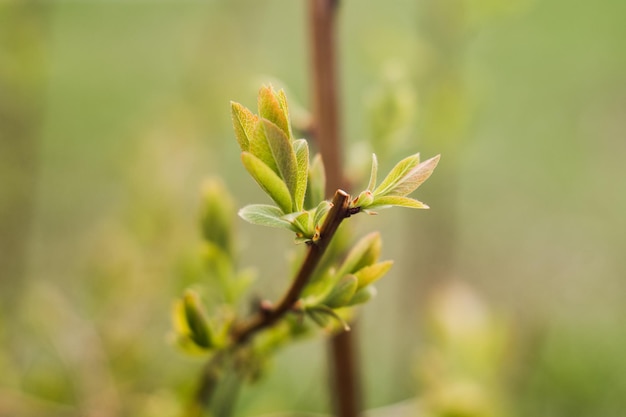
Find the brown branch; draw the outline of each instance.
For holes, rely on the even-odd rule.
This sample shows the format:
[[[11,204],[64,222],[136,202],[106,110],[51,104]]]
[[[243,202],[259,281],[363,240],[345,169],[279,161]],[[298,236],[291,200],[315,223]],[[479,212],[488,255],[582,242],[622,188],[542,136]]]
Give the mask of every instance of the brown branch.
[[[342,171],[342,153],[340,144],[339,107],[337,81],[335,41],[335,21],[337,9],[337,0],[309,0],[309,10],[311,37],[311,57],[313,89],[313,115],[316,141],[323,159],[326,170],[327,184],[327,190],[346,188]]]
[[[349,188],[342,171],[342,151],[340,139],[340,126],[336,55],[335,26],[338,4],[338,0],[309,0],[309,15],[310,21],[312,62],[314,123],[317,143],[326,168],[327,189]],[[357,361],[354,340],[354,332],[342,332],[332,337],[330,344],[331,364],[336,414],[340,417],[357,417],[359,413],[359,382],[357,372]]]
[[[337,190],[332,201],[333,205],[329,211],[319,233],[319,239],[309,244],[306,256],[291,286],[280,302],[273,308],[263,310],[238,329],[233,332],[232,339],[234,345],[244,344],[253,334],[264,328],[271,326],[293,307],[298,300],[302,291],[308,282],[320,261],[339,226],[344,219],[350,216],[349,206],[350,196],[342,190]]]

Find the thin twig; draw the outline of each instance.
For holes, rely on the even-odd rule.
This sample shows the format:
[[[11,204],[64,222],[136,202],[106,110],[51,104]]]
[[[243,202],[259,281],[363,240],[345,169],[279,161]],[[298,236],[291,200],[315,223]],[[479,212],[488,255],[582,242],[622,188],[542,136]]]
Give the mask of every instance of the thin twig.
[[[337,190],[332,201],[332,206],[328,213],[319,233],[319,239],[309,244],[306,256],[292,284],[281,300],[275,307],[264,309],[258,312],[247,321],[233,330],[230,345],[214,355],[212,359],[206,364],[200,376],[195,395],[186,415],[190,417],[200,416],[203,409],[208,408],[219,378],[218,371],[227,352],[232,352],[243,346],[258,332],[273,325],[292,309],[299,299],[300,295],[319,264],[328,246],[343,220],[350,216],[349,204],[351,196],[342,190]]]
[[[253,334],[262,329],[272,325],[294,306],[298,300],[302,291],[308,282],[324,254],[327,247],[342,221],[349,216],[349,208],[350,196],[342,190],[337,190],[332,201],[333,205],[329,211],[320,231],[319,239],[309,244],[306,256],[291,286],[282,299],[274,308],[264,310],[258,313],[244,325],[234,331],[232,335],[233,345],[244,344]]]

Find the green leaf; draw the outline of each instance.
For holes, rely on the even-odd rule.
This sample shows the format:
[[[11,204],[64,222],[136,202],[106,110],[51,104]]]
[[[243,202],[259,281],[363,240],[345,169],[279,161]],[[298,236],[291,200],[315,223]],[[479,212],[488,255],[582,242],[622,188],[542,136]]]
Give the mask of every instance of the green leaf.
[[[271,86],[264,86],[259,90],[258,101],[258,107],[259,115],[273,123],[290,139],[290,134],[288,116],[288,109],[286,112],[286,99],[284,103],[285,107],[283,107],[276,93]]]
[[[255,180],[261,187],[276,203],[280,207],[284,213],[290,213],[292,209],[291,196],[287,187],[280,177],[260,159],[254,155],[248,152],[242,152],[241,158],[245,167]]]
[[[189,330],[189,337],[198,345],[204,348],[211,348],[213,345],[210,328],[202,311],[201,310],[199,298],[197,294],[191,290],[187,290],[183,297],[185,316]]]
[[[353,273],[376,262],[380,254],[381,244],[380,234],[377,232],[372,232],[360,239],[349,252],[344,261],[338,273],[338,276],[342,276]]]
[[[367,286],[356,291],[356,292],[352,298],[346,306],[346,307],[364,303],[368,301],[376,296],[377,292],[376,288],[372,286]]]
[[[374,190],[374,195],[384,195],[391,191],[395,186],[419,164],[419,152],[406,158],[397,163],[380,185]]]
[[[332,291],[336,282],[334,271],[332,269],[327,270],[322,273],[315,273],[305,288],[302,293],[302,298],[305,299],[305,304],[312,305],[318,304],[322,300]]]
[[[377,158],[375,154],[372,154],[372,163],[370,177],[369,182],[367,188],[367,190],[371,191],[375,189],[377,180],[377,176],[378,164]]]
[[[360,269],[354,274],[358,280],[358,285],[357,290],[367,286],[371,284],[379,279],[385,275],[393,265],[393,261],[389,260],[370,265]]]
[[[371,206],[374,201],[374,197],[371,191],[370,190],[366,190],[362,192],[361,192],[357,198],[352,200],[351,205],[351,207],[360,207],[363,209],[365,209]]]
[[[286,215],[283,218],[288,221],[292,224],[292,229],[297,232],[297,239],[303,238],[305,242],[306,241],[311,239],[314,233],[312,225],[312,221],[311,213],[307,211],[300,211],[302,212],[297,212]]]
[[[292,142],[295,150],[297,163],[297,180],[294,200],[295,210],[300,211],[304,209],[304,202],[307,188],[309,164],[309,150],[307,141],[303,139]]]
[[[236,138],[242,151],[248,151],[255,127],[259,118],[242,105],[236,102],[231,102],[231,116]]]
[[[387,194],[395,196],[405,196],[409,194],[419,187],[424,182],[429,178],[439,161],[440,154],[421,163],[405,175]]]
[[[332,206],[332,203],[326,200],[324,200],[316,207],[314,217],[314,225],[315,227],[320,226],[321,228],[321,225],[324,220],[326,215]]]
[[[287,100],[285,92],[283,89],[280,89],[277,94],[277,98],[279,102],[281,108],[287,120],[288,127],[288,131],[287,133],[290,138],[293,138],[293,133],[291,127],[290,113],[289,112]]]
[[[292,197],[292,201],[295,201],[296,190],[298,178],[298,164],[292,142],[280,128],[268,120],[262,119],[267,139],[271,149],[273,157],[276,162],[280,175],[289,190]]]
[[[403,197],[391,195],[384,196],[375,198],[371,205],[363,208],[368,209],[385,207],[394,206],[411,208],[420,209],[427,209],[430,207],[425,204],[417,200],[407,197]]]
[[[316,154],[311,163],[308,175],[308,186],[306,191],[305,204],[305,208],[309,209],[315,207],[324,200],[325,194],[326,181],[324,165],[320,154]]]
[[[188,335],[176,334],[175,337],[174,342],[177,348],[182,352],[187,355],[192,356],[206,356],[211,350],[200,346]]]
[[[253,133],[251,137],[249,152],[261,160],[275,173],[280,176],[280,172],[279,170],[266,135],[264,124],[259,120],[255,126]]]
[[[240,209],[238,213],[240,217],[248,222],[253,224],[277,228],[282,228],[294,231],[297,231],[291,223],[283,218],[284,214],[280,208],[274,206],[261,204],[254,204],[252,205],[248,205]]]
[[[340,279],[328,296],[321,303],[331,308],[338,308],[347,304],[356,292],[358,284],[358,278],[353,275],[347,275]]]
[[[328,327],[330,321],[333,316],[315,309],[307,309],[306,314],[320,327],[324,329]]]
[[[307,314],[311,318],[322,328],[327,329],[330,323],[330,319],[336,320],[342,327],[344,331],[349,331],[350,328],[346,321],[339,316],[336,312],[325,306],[321,305],[305,309]]]

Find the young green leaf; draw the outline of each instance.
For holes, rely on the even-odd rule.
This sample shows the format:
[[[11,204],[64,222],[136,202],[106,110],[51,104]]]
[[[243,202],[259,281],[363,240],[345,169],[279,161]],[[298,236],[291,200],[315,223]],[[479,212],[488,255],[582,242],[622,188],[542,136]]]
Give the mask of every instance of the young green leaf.
[[[244,166],[255,180],[261,187],[278,205],[282,209],[284,213],[290,213],[292,209],[291,195],[288,188],[280,177],[260,159],[254,155],[248,152],[242,152],[241,157]]]
[[[339,281],[327,297],[321,303],[331,308],[338,308],[347,304],[355,294],[358,284],[358,278],[353,275],[347,275],[340,279]]]
[[[425,204],[417,200],[407,197],[403,197],[391,195],[384,196],[375,198],[371,204],[367,206],[364,205],[364,209],[371,209],[389,206],[394,206],[411,208],[420,209],[427,209],[430,207]]]
[[[287,136],[278,126],[266,119],[262,119],[266,135],[273,157],[276,162],[280,175],[289,190],[293,200],[295,200],[296,189],[297,185],[298,165],[293,145]]]
[[[283,218],[284,214],[280,208],[274,206],[261,204],[254,204],[252,205],[248,205],[240,209],[238,213],[240,217],[248,222],[253,224],[277,228],[282,228],[294,231],[298,231],[291,223]]]
[[[231,101],[231,115],[236,138],[242,151],[248,151],[255,127],[258,121],[258,117],[250,112],[250,111],[241,104]]]
[[[317,309],[307,309],[306,314],[320,327],[324,329],[327,328],[330,322],[331,318],[335,318],[333,316],[321,311]]]
[[[321,273],[316,273],[308,283],[302,293],[302,298],[305,299],[305,304],[310,305],[316,305],[328,295],[333,289],[336,282],[334,270],[331,268]]]
[[[405,196],[409,194],[419,187],[424,182],[429,178],[439,161],[440,154],[421,163],[411,170],[395,184],[396,185],[385,194],[395,196]]]
[[[370,265],[362,268],[353,274],[358,278],[358,285],[357,290],[358,290],[371,284],[379,279],[385,275],[393,265],[393,261],[389,260]]]
[[[344,261],[338,273],[338,276],[342,276],[353,273],[368,265],[374,264],[380,255],[381,245],[380,233],[376,232],[372,232],[360,239],[349,252]]]
[[[189,330],[189,337],[198,345],[204,348],[211,348],[213,344],[210,328],[201,309],[198,294],[189,290],[184,293],[183,301],[185,316]]]
[[[307,188],[309,164],[309,150],[307,141],[304,139],[300,139],[293,142],[294,149],[295,149],[297,164],[297,180],[294,201],[295,211],[301,211],[304,209],[304,202]]]
[[[374,190],[374,195],[386,195],[400,182],[408,175],[410,174],[411,170],[419,164],[419,152],[406,158],[397,163],[380,185]]]
[[[332,203],[326,200],[324,200],[316,207],[314,217],[314,227],[322,224],[323,220],[324,220],[326,215],[332,206]]]
[[[280,176],[280,172],[276,161],[272,152],[272,150],[268,141],[264,125],[260,119],[255,126],[251,138],[249,152],[254,155],[262,161],[278,175]]]
[[[288,116],[288,110],[286,113],[286,100],[284,109],[276,93],[271,86],[264,86],[259,90],[258,101],[258,107],[259,115],[275,124],[289,139],[291,139],[290,134]]]
[[[370,177],[369,182],[367,188],[367,190],[372,191],[375,189],[377,181],[377,177],[378,163],[377,158],[375,154],[372,154],[372,163]]]
[[[373,286],[367,286],[356,291],[356,292],[352,298],[345,307],[361,304],[368,301],[376,296],[377,292],[376,288]]]
[[[325,329],[328,329],[330,323],[330,319],[336,320],[342,327],[344,331],[349,331],[350,328],[346,321],[342,318],[334,311],[330,308],[323,305],[319,305],[305,310],[308,316],[312,319],[321,327]]]
[[[296,231],[298,240],[302,239],[306,241],[310,240],[313,236],[314,232],[312,222],[312,214],[308,211],[303,211],[299,212],[291,213],[283,217],[284,219],[290,222],[294,231]]]
[[[286,132],[290,138],[293,138],[293,135],[291,127],[291,122],[289,110],[286,95],[284,90],[280,89],[277,94],[277,98],[279,102],[281,108],[286,118],[288,127],[288,132]]]
[[[374,201],[374,196],[370,190],[366,190],[362,192],[361,192],[358,197],[351,202],[351,207],[360,207],[363,209],[369,208],[373,203]]]

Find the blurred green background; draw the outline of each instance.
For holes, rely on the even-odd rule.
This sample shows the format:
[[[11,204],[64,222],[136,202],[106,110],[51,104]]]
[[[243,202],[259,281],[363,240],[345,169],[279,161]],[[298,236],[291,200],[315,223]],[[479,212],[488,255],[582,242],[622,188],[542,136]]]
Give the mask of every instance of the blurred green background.
[[[562,0],[400,0],[388,2],[344,0],[338,17],[343,127],[350,175],[359,182],[370,151],[378,153],[384,170],[403,155],[421,150],[423,157],[443,153],[437,172],[414,196],[432,206],[430,211],[388,211],[358,220],[357,233],[380,228],[384,242],[384,257],[397,260],[392,273],[379,285],[379,297],[363,309],[357,330],[365,406],[374,409],[418,397],[403,415],[480,416],[622,416],[626,407],[626,175],[624,160],[626,153],[626,5],[625,1],[573,2]],[[230,124],[229,99],[254,108],[257,90],[264,81],[286,87],[292,107],[307,108],[310,101],[307,6],[303,0],[111,1],[2,1],[0,12],[0,416],[176,416],[203,361],[184,357],[169,344],[171,302],[192,281],[199,237],[197,215],[203,179],[221,175],[240,205],[266,200],[242,168]],[[236,413],[243,416],[290,410],[329,412],[326,341],[310,340],[283,350],[262,382],[244,390]],[[274,299],[287,280],[287,251],[292,249],[292,237],[239,222],[241,260],[258,268],[260,278],[254,294]],[[455,394],[458,380],[473,386],[465,410]]]

